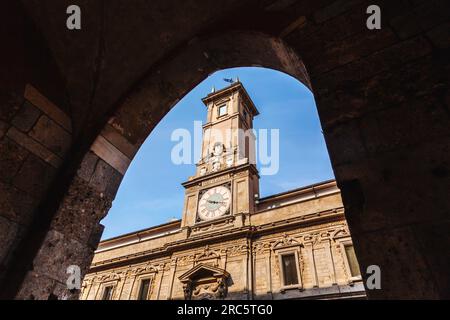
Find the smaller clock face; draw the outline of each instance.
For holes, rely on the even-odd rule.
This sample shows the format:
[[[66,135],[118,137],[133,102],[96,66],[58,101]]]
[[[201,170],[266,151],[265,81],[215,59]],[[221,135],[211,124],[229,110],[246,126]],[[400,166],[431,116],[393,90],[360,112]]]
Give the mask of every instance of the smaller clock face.
[[[202,220],[209,220],[217,218],[227,213],[230,207],[231,199],[231,192],[227,187],[223,186],[218,186],[210,189],[203,194],[200,199],[198,209],[198,217]]]
[[[223,144],[219,142],[215,143],[215,144],[213,148],[213,153],[215,156],[219,156],[223,153],[224,149]]]

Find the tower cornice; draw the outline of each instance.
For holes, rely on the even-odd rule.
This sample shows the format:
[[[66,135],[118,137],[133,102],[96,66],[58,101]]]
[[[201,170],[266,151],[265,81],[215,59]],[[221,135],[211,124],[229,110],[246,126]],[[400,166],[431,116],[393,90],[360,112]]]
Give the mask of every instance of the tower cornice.
[[[182,187],[188,188],[197,185],[202,182],[205,181],[209,180],[232,173],[233,174],[246,170],[248,170],[253,174],[254,174],[259,178],[258,170],[257,169],[255,165],[253,164],[246,163],[241,165],[236,166],[216,172],[208,174],[203,176],[199,176],[187,181],[182,183]]]
[[[206,107],[210,102],[215,101],[225,96],[229,96],[231,92],[236,91],[240,91],[242,92],[242,96],[246,101],[248,103],[246,103],[253,115],[254,116],[255,116],[259,114],[259,112],[242,83],[238,81],[222,89],[215,92],[209,94],[201,100],[204,103]]]

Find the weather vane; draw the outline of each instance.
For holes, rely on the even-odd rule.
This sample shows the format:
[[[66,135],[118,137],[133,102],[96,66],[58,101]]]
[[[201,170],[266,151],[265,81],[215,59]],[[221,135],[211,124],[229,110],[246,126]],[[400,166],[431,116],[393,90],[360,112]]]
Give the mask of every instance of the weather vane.
[[[234,80],[231,78],[224,78],[222,79],[226,82],[231,83],[239,82],[239,77],[236,77],[236,80]]]

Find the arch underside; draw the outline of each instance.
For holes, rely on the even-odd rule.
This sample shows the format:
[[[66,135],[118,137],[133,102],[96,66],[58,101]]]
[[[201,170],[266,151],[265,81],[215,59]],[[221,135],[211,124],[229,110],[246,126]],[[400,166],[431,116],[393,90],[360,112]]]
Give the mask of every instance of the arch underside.
[[[225,12],[236,12],[236,23],[229,28],[226,17],[208,12],[209,4],[202,3],[190,15],[193,20],[185,30],[174,30],[164,24],[152,26],[152,21],[121,22],[130,29],[107,28],[108,22],[119,11],[125,18],[149,9],[142,3],[125,9],[117,4],[107,8],[94,4],[89,8],[103,18],[88,20],[85,28],[96,31],[82,35],[75,41],[67,34],[53,32],[59,22],[46,17],[63,4],[37,9],[32,2],[24,6],[30,21],[9,23],[20,33],[41,32],[42,55],[50,62],[42,70],[56,76],[41,78],[36,76],[31,57],[12,61],[12,53],[2,63],[9,62],[9,71],[19,73],[12,78],[2,78],[7,92],[2,96],[0,143],[2,171],[7,172],[1,180],[2,198],[1,227],[11,231],[4,233],[1,278],[4,297],[47,299],[51,295],[63,298],[77,297],[65,289],[66,265],[77,264],[86,272],[103,230],[99,221],[106,215],[128,166],[142,143],[168,111],[185,95],[211,73],[221,69],[242,66],[260,66],[282,71],[297,79],[313,91],[337,182],[342,192],[346,215],[362,270],[373,264],[379,265],[383,273],[382,290],[368,291],[369,298],[447,298],[450,291],[448,269],[448,218],[448,59],[444,59],[449,47],[441,35],[448,19],[445,0],[433,2],[440,9],[427,24],[412,30],[407,27],[408,9],[416,15],[433,6],[425,3],[405,8],[386,2],[383,8],[388,22],[381,31],[368,31],[363,25],[366,2],[362,1],[338,11],[331,1],[324,1],[320,6],[309,1],[256,5],[250,1],[245,4],[224,4]],[[48,88],[62,82],[65,93],[62,97]],[[144,34],[150,27],[168,39]],[[11,53],[24,51],[22,46],[9,47]],[[254,13],[251,24],[241,17]],[[65,137],[56,141],[48,136]]]

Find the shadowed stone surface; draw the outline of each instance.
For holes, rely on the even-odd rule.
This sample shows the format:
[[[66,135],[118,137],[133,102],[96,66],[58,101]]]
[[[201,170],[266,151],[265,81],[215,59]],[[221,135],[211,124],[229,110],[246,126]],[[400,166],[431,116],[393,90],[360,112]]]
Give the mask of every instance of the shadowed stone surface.
[[[5,44],[0,61],[0,164],[4,193],[1,200],[19,190],[32,199],[32,224],[16,220],[25,227],[22,236],[11,231],[1,243],[15,252],[3,267],[2,296],[41,299],[71,296],[63,290],[66,275],[60,270],[54,270],[62,279],[45,276],[45,268],[56,266],[46,246],[54,241],[54,257],[64,264],[70,260],[87,266],[101,229],[98,222],[115,195],[122,176],[111,164],[130,159],[151,131],[176,102],[210,73],[223,68],[239,66],[264,66],[288,73],[313,90],[337,182],[341,188],[347,217],[362,271],[372,264],[381,265],[384,277],[382,291],[367,291],[369,298],[449,298],[448,249],[449,177],[448,142],[449,135],[449,24],[450,2],[444,0],[424,1],[378,1],[382,11],[382,30],[369,31],[365,26],[367,1],[306,1],[199,1],[195,2],[163,1],[118,1],[106,4],[100,1],[83,1],[83,27],[78,33],[64,29],[68,1],[11,1],[0,14],[2,38]],[[58,135],[57,127],[40,123],[33,135],[24,132],[31,126],[32,114],[26,117],[24,93],[27,84],[31,84],[59,110],[70,119],[73,130],[69,140]],[[108,159],[97,159],[89,149],[101,132],[120,154],[108,153]],[[20,212],[12,201],[0,215],[7,230],[11,212]],[[77,211],[83,221],[77,232],[73,224]],[[80,212],[84,205],[96,218],[89,219]],[[75,191],[87,182],[95,191]],[[39,150],[32,141],[43,144]]]

